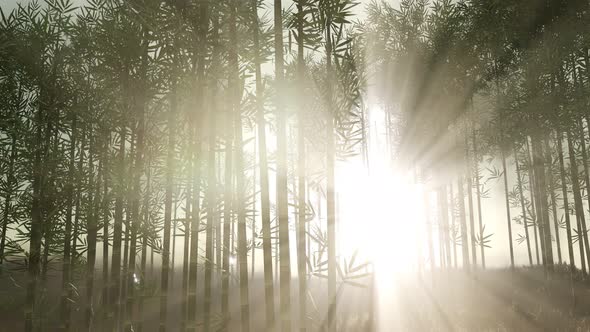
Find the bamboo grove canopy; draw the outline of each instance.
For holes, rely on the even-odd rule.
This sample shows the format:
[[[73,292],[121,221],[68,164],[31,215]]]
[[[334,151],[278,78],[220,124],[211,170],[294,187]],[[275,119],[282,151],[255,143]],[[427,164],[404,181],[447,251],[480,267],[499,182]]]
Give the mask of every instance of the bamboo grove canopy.
[[[384,126],[389,156],[400,172],[422,185],[424,217],[403,222],[422,227],[416,257],[421,274],[458,266],[468,271],[485,265],[494,238],[485,226],[506,229],[508,246],[497,244],[511,269],[518,260],[552,271],[556,265],[586,275],[590,266],[590,247],[587,234],[590,176],[588,164],[590,63],[590,4],[584,0],[403,0],[395,6],[383,1],[323,0],[294,0],[292,5],[262,0],[89,0],[77,7],[69,0],[49,0],[24,2],[0,13],[0,280],[16,301],[9,326],[14,330],[195,331],[228,330],[371,330],[373,322],[370,296],[359,301],[356,315],[348,315],[342,299],[346,290],[374,287],[372,262],[345,253],[338,233],[343,209],[339,204],[339,166],[360,158],[370,171],[372,138]],[[481,201],[491,196],[491,182],[503,180],[502,202],[506,218],[490,219]],[[518,258],[514,244],[526,245],[525,259]],[[384,113],[383,121],[376,123],[377,108]]]

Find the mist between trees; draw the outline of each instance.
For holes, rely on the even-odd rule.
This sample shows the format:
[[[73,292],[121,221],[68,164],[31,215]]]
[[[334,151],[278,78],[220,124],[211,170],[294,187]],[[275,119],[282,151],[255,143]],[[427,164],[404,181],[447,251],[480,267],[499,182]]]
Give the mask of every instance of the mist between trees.
[[[558,272],[585,281],[590,265],[590,250],[586,221],[590,207],[588,162],[590,62],[589,1],[404,0],[394,5],[377,1],[360,4],[352,0],[295,0],[292,4],[255,0],[90,0],[77,7],[69,0],[32,1],[1,12],[0,31],[0,290],[6,299],[6,324],[12,330],[39,331],[97,330],[102,331],[206,331],[375,330],[375,257],[345,241],[338,221],[353,208],[374,222],[357,222],[383,250],[407,251],[418,279],[437,281],[443,271],[460,270],[463,276],[484,272],[492,248],[513,272],[521,265],[539,266],[545,277]],[[411,186],[393,188],[400,199],[411,189],[416,214],[405,214],[395,230],[381,224],[402,217],[398,210],[383,208],[378,216],[352,204],[342,207],[337,196],[348,179],[337,170],[354,160],[369,174],[381,165],[383,180],[391,174],[408,179]],[[383,231],[416,237],[401,247],[384,243]],[[381,196],[374,184],[356,195]],[[385,157],[370,147],[385,141]]]

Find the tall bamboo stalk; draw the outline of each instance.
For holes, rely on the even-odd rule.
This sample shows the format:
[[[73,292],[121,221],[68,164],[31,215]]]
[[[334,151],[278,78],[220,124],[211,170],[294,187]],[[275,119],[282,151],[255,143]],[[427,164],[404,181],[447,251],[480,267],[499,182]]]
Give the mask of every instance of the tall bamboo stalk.
[[[172,205],[174,186],[173,178],[175,163],[176,131],[176,120],[178,101],[177,103],[176,87],[174,82],[169,97],[170,107],[168,114],[167,125],[168,137],[165,179],[164,219],[163,234],[162,259],[162,263],[160,284],[161,290],[160,301],[159,332],[165,332],[167,328],[168,306],[169,279],[170,275],[170,239],[172,215]],[[174,220],[175,230],[176,232],[176,220]],[[173,249],[175,242],[173,241]]]
[[[260,54],[260,28],[258,20],[258,0],[252,0],[252,26],[254,42],[254,67],[256,78],[256,126],[258,133],[258,159],[260,183],[260,216],[262,224],[262,251],[264,267],[264,303],[266,318],[266,330],[273,331],[275,327],[274,292],[274,288],[272,270],[272,246],[270,229],[270,201],[268,171],[268,161],[266,143],[266,121],[264,117],[264,104],[262,80],[262,74]]]
[[[284,66],[283,43],[283,31],[282,0],[274,0],[274,40],[275,62],[275,82],[277,87],[276,108],[277,168],[276,190],[277,196],[277,216],[279,232],[280,279],[280,309],[281,331],[285,332],[289,332],[291,328],[291,302],[290,285],[291,273],[290,252],[288,216],[289,216],[288,205],[287,150],[287,113],[281,100],[284,90]]]
[[[567,240],[569,259],[570,266],[575,269],[575,265],[571,227],[568,198],[569,194],[567,188],[566,176],[564,163],[563,150],[562,144],[563,136],[561,130],[556,137],[557,143],[558,154],[560,167],[560,177],[562,190],[563,202],[563,206],[565,219]]]
[[[299,106],[298,115],[298,130],[297,135],[298,139],[297,144],[298,149],[297,154],[298,158],[297,171],[298,169],[297,202],[297,230],[296,234],[297,240],[297,259],[299,290],[299,323],[301,332],[305,332],[307,328],[307,312],[306,305],[307,295],[306,242],[306,235],[305,231],[306,217],[306,173],[305,169],[306,165],[305,154],[306,150],[305,145],[305,118],[303,101],[305,100],[304,83],[305,70],[304,51],[304,19],[303,4],[301,1],[297,3],[297,64],[298,98],[301,102]]]
[[[470,269],[469,250],[467,230],[465,210],[465,203],[464,199],[465,197],[463,183],[463,179],[462,175],[459,175],[457,183],[458,187],[458,195],[460,214],[460,224],[461,236],[462,258],[462,266],[465,271],[469,271]]]
[[[507,217],[508,240],[509,240],[510,263],[511,269],[514,269],[514,252],[513,245],[512,230],[510,210],[509,197],[509,192],[507,175],[506,160],[505,156],[504,151],[501,151],[501,155],[503,171],[504,186],[505,194],[506,213]]]
[[[571,133],[568,130],[567,135],[568,150],[570,161],[570,168],[574,200],[576,212],[578,239],[580,254],[580,258],[583,272],[587,274],[586,265],[586,259],[590,259],[590,249],[588,241],[588,237],[586,234],[586,224],[582,199],[579,184],[579,177],[572,137]]]
[[[479,244],[482,263],[482,267],[484,270],[486,266],[485,253],[485,247],[483,241],[484,236],[483,231],[484,230],[483,221],[481,201],[480,176],[479,171],[477,146],[476,138],[476,134],[475,130],[472,131],[473,151],[475,163],[475,174],[476,196],[477,200],[478,222],[480,243]]]
[[[549,144],[549,140],[545,140],[545,149],[548,168],[547,171],[547,181],[549,182],[549,186],[550,194],[552,215],[555,233],[556,246],[558,258],[558,263],[562,263],[561,249],[561,245],[559,233],[559,224],[557,216],[557,205],[554,184],[553,178],[552,159],[551,152]]]
[[[517,181],[519,192],[520,203],[522,212],[522,220],[525,233],[525,237],[529,261],[529,265],[533,265],[529,233],[528,226],[528,222],[526,210],[526,206],[523,189],[520,168],[518,158],[518,152],[515,145],[514,149],[515,163],[517,177]]]

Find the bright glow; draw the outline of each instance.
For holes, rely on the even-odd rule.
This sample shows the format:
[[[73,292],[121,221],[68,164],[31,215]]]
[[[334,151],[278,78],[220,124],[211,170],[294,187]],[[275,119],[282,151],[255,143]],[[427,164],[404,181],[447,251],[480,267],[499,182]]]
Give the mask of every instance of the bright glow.
[[[399,174],[375,173],[368,175],[366,170],[361,167],[346,167],[341,170],[342,182],[338,190],[340,194],[339,215],[339,243],[345,243],[347,247],[340,247],[340,253],[345,257],[350,256],[357,249],[362,256],[374,263],[377,274],[377,281],[382,276],[388,275],[394,271],[414,269],[418,260],[419,242],[417,236],[422,219],[422,202],[420,193],[421,189],[419,185],[413,184],[410,179]]]
[[[229,265],[232,266],[236,266],[237,264],[237,260],[236,256],[232,254],[232,255],[229,256]]]
[[[371,137],[372,144],[369,148],[370,171],[360,161],[343,163],[337,174],[339,199],[338,233],[339,243],[347,245],[337,248],[343,257],[350,257],[355,250],[359,249],[359,254],[374,264],[377,284],[390,284],[392,275],[398,272],[415,270],[421,255],[419,235],[424,223],[422,186],[415,183],[411,172],[394,171],[389,162],[385,148],[378,143],[382,140],[377,129],[375,137]],[[379,109],[372,111],[372,118],[383,116]]]
[[[375,274],[374,305],[376,305],[376,331],[392,331],[399,330],[400,317],[396,316],[400,311],[396,309],[398,302],[397,289],[401,275],[415,271],[422,257],[421,245],[425,242],[418,236],[424,232],[424,197],[422,186],[414,182],[413,174],[409,171],[395,171],[388,158],[389,154],[385,145],[384,129],[376,126],[384,123],[384,113],[376,108],[370,113],[373,121],[369,146],[369,171],[361,161],[343,163],[337,170],[338,214],[338,251],[342,258],[351,257],[357,249],[361,259],[372,262]]]
[[[137,274],[134,273],[133,275],[133,279],[135,284],[139,284],[140,283],[140,279],[138,278]]]

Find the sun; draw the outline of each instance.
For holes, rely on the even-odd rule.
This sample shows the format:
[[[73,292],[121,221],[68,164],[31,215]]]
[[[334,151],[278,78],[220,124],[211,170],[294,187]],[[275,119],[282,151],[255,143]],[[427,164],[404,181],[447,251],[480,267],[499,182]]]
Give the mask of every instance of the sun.
[[[423,205],[423,194],[421,185],[413,183],[412,178],[404,174],[393,172],[389,169],[373,169],[369,171],[361,165],[355,164],[349,164],[340,169],[339,176],[342,181],[338,190],[339,194],[339,228],[338,232],[339,242],[347,245],[338,248],[341,255],[345,257],[352,255],[355,250],[358,254],[374,264],[377,281],[382,278],[386,278],[393,273],[414,270],[422,258],[421,242],[419,235],[424,224]]]

